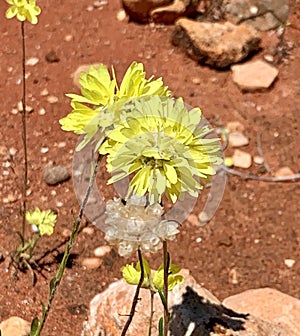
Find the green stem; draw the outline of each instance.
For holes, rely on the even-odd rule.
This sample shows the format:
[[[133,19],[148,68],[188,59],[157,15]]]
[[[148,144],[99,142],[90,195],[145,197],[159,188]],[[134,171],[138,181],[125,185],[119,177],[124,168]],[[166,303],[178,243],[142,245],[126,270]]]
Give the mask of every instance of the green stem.
[[[163,244],[163,255],[164,275],[164,296],[165,300],[164,311],[164,336],[166,336],[168,335],[169,325],[169,320],[168,301],[168,279],[169,271],[170,259],[167,246],[167,241],[164,241]]]
[[[21,231],[22,245],[24,245],[25,237],[26,213],[27,209],[27,195],[28,173],[28,168],[27,145],[27,139],[26,116],[26,93],[25,62],[26,55],[25,42],[25,25],[23,20],[21,23],[22,48],[22,114],[21,112],[22,120],[22,139],[24,155],[24,175],[23,179],[22,202],[21,214],[22,218],[22,229]]]
[[[30,242],[32,243],[30,243],[29,256],[29,261],[31,260],[33,253],[35,247],[37,243],[41,236],[40,233],[36,233],[34,237]]]
[[[47,304],[44,306],[42,316],[39,322],[36,330],[32,336],[39,336],[42,331],[48,315],[51,308],[52,302],[59,286],[66,267],[67,262],[70,255],[70,252],[75,241],[77,236],[83,215],[91,192],[93,187],[98,168],[100,162],[102,157],[99,153],[97,159],[93,172],[93,173],[90,179],[88,187],[79,212],[77,219],[74,219],[72,232],[70,236],[69,240],[66,245],[63,257],[58,270],[54,278],[51,279],[50,284],[50,291]]]
[[[150,291],[150,296],[151,294],[150,301],[150,310],[149,327],[148,336],[151,336],[153,320],[154,310],[154,298],[155,292],[151,290]]]
[[[144,277],[144,268],[142,256],[141,251],[142,250],[138,249],[138,256],[140,267],[141,274],[139,282],[137,286],[135,294],[133,300],[130,313],[129,312],[128,318],[122,331],[121,336],[125,336],[132,321],[139,298],[139,294],[141,287],[143,283]]]

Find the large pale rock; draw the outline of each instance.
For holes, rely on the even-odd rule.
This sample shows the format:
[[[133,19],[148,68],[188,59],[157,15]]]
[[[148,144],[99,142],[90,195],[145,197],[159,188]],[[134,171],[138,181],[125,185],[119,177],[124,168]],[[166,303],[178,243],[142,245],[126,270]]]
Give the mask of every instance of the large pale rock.
[[[28,321],[26,321],[21,318],[16,316],[13,316],[0,323],[0,326],[1,336],[26,336],[30,333],[30,329],[31,325]]]
[[[300,336],[300,300],[283,293],[275,289],[269,288],[262,288],[260,289],[253,289],[227,298],[222,302],[226,307],[241,313],[249,313],[252,315],[257,316],[265,320],[279,325],[288,331],[289,335],[294,336]]]
[[[139,22],[148,22],[149,20],[149,16],[151,11],[158,7],[164,6],[168,5],[172,3],[172,0],[122,0],[122,3],[123,7],[127,13],[130,17],[132,19]]]
[[[232,79],[238,86],[242,91],[251,91],[264,90],[269,88],[275,80],[279,73],[278,69],[271,65],[261,60],[256,61],[247,63],[239,65],[234,65],[231,67],[232,73]]]
[[[250,25],[257,29],[262,31],[266,31],[277,27],[285,23],[287,20],[289,12],[289,4],[288,0],[224,0],[223,3],[223,7],[225,11],[225,16],[227,20],[235,24],[245,23]]]
[[[175,0],[172,4],[165,6],[159,7],[151,11],[150,15],[153,21],[157,23],[169,24],[173,24],[179,17],[188,16],[196,12],[197,8],[198,8],[199,0]]]
[[[244,336],[276,336],[281,335],[290,336],[285,330],[270,323],[245,314],[238,314],[231,310],[226,308],[220,304],[219,300],[208,291],[197,284],[194,278],[190,276],[188,270],[182,270],[185,277],[185,283],[175,288],[169,295],[169,306],[172,307],[171,311],[170,334],[174,336],[193,335],[197,336],[214,335],[218,328],[226,332],[221,335]],[[91,301],[89,321],[84,324],[82,336],[96,336],[100,335],[111,336],[121,335],[121,331],[128,317],[126,315],[130,310],[132,301],[135,291],[135,287],[126,284],[121,279],[109,286],[107,290],[99,294]],[[150,294],[148,290],[142,289],[139,296],[140,298],[133,320],[126,335],[131,336],[147,335],[150,309]],[[155,295],[154,306],[153,328],[152,332],[153,336],[158,334],[157,326],[159,318],[163,315],[162,306],[158,295]]]
[[[224,68],[234,63],[241,61],[251,53],[259,49],[261,39],[258,33],[254,28],[244,25],[237,26],[228,22],[220,23],[198,22],[184,18],[177,20],[172,37],[173,44],[179,46],[191,57],[197,61],[218,68]]]

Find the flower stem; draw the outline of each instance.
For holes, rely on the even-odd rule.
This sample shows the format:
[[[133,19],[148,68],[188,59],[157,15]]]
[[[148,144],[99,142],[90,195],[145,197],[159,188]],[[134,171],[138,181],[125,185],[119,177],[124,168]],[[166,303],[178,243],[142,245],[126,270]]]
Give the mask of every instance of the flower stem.
[[[151,336],[152,330],[153,319],[154,311],[154,298],[155,292],[152,290],[150,290],[150,296],[151,294],[150,301],[150,310],[149,327],[148,336]]]
[[[21,23],[22,48],[22,110],[21,114],[22,118],[22,140],[24,156],[24,175],[23,179],[22,202],[22,206],[21,210],[22,220],[22,228],[21,233],[22,245],[24,245],[25,239],[25,227],[26,221],[27,199],[27,195],[28,173],[28,168],[27,145],[27,138],[26,115],[26,89],[25,66],[26,51],[25,46],[25,25],[23,20]]]
[[[94,184],[95,179],[102,156],[99,153],[90,179],[88,187],[81,206],[79,212],[77,219],[74,218],[73,227],[69,240],[66,245],[63,257],[58,270],[54,278],[51,279],[50,284],[50,291],[47,304],[44,306],[42,316],[39,322],[36,330],[33,334],[33,336],[39,336],[43,328],[50,310],[51,309],[51,305],[57,290],[59,286],[67,264],[68,259],[70,255],[70,252],[75,241],[77,236],[82,219],[88,200]]]
[[[144,268],[142,256],[141,251],[142,250],[138,249],[138,256],[140,267],[141,274],[139,282],[137,286],[136,290],[131,307],[131,310],[129,314],[128,318],[122,331],[121,336],[125,336],[132,321],[139,298],[139,295],[140,289],[143,283],[144,277]]]
[[[169,325],[169,320],[168,301],[168,276],[170,263],[170,259],[167,247],[167,241],[164,241],[163,244],[163,255],[164,275],[164,296],[165,300],[164,311],[164,336],[166,336],[168,335]]]

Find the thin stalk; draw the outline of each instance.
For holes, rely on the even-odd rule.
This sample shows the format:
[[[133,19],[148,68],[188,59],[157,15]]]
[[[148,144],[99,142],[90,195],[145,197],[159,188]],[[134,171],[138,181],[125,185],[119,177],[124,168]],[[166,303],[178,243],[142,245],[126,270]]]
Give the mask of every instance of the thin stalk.
[[[140,267],[141,274],[139,282],[137,286],[136,290],[131,307],[131,310],[128,316],[128,318],[122,331],[121,336],[125,336],[131,323],[134,316],[136,307],[139,299],[139,294],[141,287],[143,283],[144,277],[144,268],[142,256],[141,251],[142,250],[138,249],[138,256]]]
[[[153,320],[154,310],[154,298],[155,292],[151,290],[150,291],[150,296],[151,294],[150,301],[150,312],[149,325],[148,336],[151,336]]]
[[[95,179],[102,156],[98,154],[97,160],[91,177],[89,183],[86,193],[77,218],[74,220],[72,232],[70,236],[69,240],[66,245],[63,257],[58,270],[54,278],[50,282],[50,291],[47,304],[44,306],[42,315],[41,319],[38,324],[37,330],[35,331],[34,336],[39,336],[43,328],[50,310],[54,297],[59,286],[66,267],[67,262],[70,255],[70,252],[75,241],[77,236],[82,219],[89,197],[92,190]]]
[[[25,42],[25,24],[23,20],[21,23],[22,49],[22,114],[21,112],[22,120],[22,140],[24,156],[24,171],[22,197],[22,206],[21,211],[22,221],[21,240],[21,244],[24,245],[25,237],[26,214],[27,208],[27,195],[28,173],[28,168],[27,145],[27,138],[26,115],[26,93],[25,62],[26,55]]]
[[[166,336],[168,335],[169,325],[169,320],[168,301],[168,278],[169,272],[170,260],[167,245],[167,241],[164,241],[163,244],[163,255],[164,275],[164,295],[165,299],[164,312],[164,336]]]

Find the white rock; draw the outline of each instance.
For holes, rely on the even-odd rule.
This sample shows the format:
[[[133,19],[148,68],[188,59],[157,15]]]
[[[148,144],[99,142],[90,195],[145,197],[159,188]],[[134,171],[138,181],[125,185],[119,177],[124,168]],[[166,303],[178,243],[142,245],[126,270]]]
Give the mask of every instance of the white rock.
[[[39,115],[45,115],[46,114],[46,110],[44,108],[40,108],[38,112]]]
[[[73,40],[73,35],[72,35],[69,34],[65,36],[64,39],[66,42],[69,42]]]
[[[89,235],[93,235],[95,231],[94,228],[90,227],[87,227],[83,228],[82,232]]]
[[[26,65],[29,66],[34,66],[39,62],[39,58],[35,57],[33,57],[29,58],[26,62]]]
[[[118,21],[123,21],[125,20],[127,16],[125,10],[119,10],[117,14],[117,16],[116,16]]]
[[[246,169],[250,167],[252,163],[252,158],[250,154],[246,152],[236,149],[232,157],[233,163],[235,167],[242,168]]]
[[[58,97],[52,95],[48,97],[47,96],[47,101],[51,104],[57,103],[58,101]]]
[[[293,259],[285,259],[284,261],[285,265],[289,268],[292,268],[294,265],[296,261]]]
[[[91,258],[84,258],[81,263],[83,267],[86,267],[88,269],[96,269],[100,267],[102,263],[102,260],[98,258],[94,257],[89,257]]]
[[[239,132],[231,132],[233,133],[229,133],[228,137],[229,145],[233,147],[240,147],[245,146],[249,144],[249,140],[243,133]]]
[[[108,245],[103,245],[105,246],[100,246],[95,249],[94,248],[94,253],[95,257],[102,257],[109,253],[110,253],[111,249],[112,248]]]
[[[21,336],[28,335],[30,332],[30,322],[27,321],[20,318],[16,316],[13,316],[5,320],[0,323],[0,327],[1,335],[4,336]]]
[[[45,88],[41,91],[40,95],[43,96],[47,96],[49,93],[47,88]]]
[[[286,166],[287,167],[282,167],[278,169],[275,173],[275,177],[288,176],[294,175],[294,173],[290,168]]]
[[[226,124],[226,128],[230,131],[228,132],[243,132],[245,129],[244,125],[238,121],[231,121]]]
[[[254,156],[253,160],[255,164],[256,164],[260,165],[264,163],[264,158],[260,156]]]
[[[274,57],[273,56],[269,54],[266,54],[263,56],[264,58],[267,62],[272,63],[274,62]]]
[[[256,61],[247,63],[239,65],[235,65],[231,66],[232,74],[233,81],[237,84],[240,89],[244,91],[253,91],[265,89],[268,89],[272,84],[278,75],[279,71],[273,66],[261,60]]]

